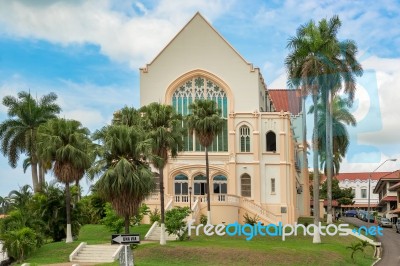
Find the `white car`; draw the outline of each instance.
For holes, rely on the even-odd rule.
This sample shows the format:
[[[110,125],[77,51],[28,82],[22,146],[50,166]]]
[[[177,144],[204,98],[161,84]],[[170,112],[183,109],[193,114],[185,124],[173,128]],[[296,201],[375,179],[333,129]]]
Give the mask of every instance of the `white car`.
[[[391,221],[387,218],[381,218],[378,224],[379,226],[384,227],[392,227],[392,225]]]

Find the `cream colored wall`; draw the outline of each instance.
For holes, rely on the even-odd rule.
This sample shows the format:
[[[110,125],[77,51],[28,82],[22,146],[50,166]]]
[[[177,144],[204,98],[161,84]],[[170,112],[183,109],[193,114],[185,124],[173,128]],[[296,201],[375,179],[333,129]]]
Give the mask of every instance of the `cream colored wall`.
[[[227,94],[229,106],[228,131],[228,152],[209,153],[210,166],[211,170],[210,177],[220,173],[228,178],[227,193],[240,196],[240,176],[245,173],[251,176],[252,193],[251,200],[262,205],[269,211],[282,218],[282,223],[294,222],[298,215],[296,211],[296,191],[294,170],[293,151],[295,144],[292,140],[289,115],[285,113],[259,112],[259,107],[264,105],[264,85],[258,69],[254,69],[225,42],[200,16],[196,15],[193,19],[157,57],[152,63],[141,70],[141,106],[154,102],[160,102],[170,104],[173,91],[182,81],[195,75],[203,75],[219,83]],[[169,162],[164,170],[166,194],[174,195],[174,177],[181,172],[189,177],[189,186],[193,186],[193,179],[195,175],[200,173],[205,174],[205,161],[203,152],[184,152],[174,159],[170,158]],[[219,221],[232,222],[242,219],[243,211],[231,206],[213,206],[214,223]],[[245,124],[251,128],[251,153],[239,153],[239,127]],[[276,135],[277,152],[265,152],[266,143],[265,135],[271,129]],[[275,178],[276,186],[275,194],[270,193],[271,176]],[[281,214],[281,207],[287,208],[287,213]]]
[[[235,99],[229,99],[229,101],[234,101],[234,109],[228,110],[228,113],[234,111],[240,111],[251,112],[258,108],[259,104],[259,94],[258,89],[253,90],[248,88],[258,88],[259,76],[258,69],[253,69],[252,65],[246,62],[230,45],[225,42],[219,34],[210,28],[209,24],[202,19],[198,14],[193,19],[157,57],[152,63],[142,70],[141,68],[140,83],[141,90],[140,95],[140,102],[142,106],[154,102],[167,102],[170,100],[165,98],[166,90],[170,84],[183,75],[191,71],[199,69],[212,73],[229,85]]]

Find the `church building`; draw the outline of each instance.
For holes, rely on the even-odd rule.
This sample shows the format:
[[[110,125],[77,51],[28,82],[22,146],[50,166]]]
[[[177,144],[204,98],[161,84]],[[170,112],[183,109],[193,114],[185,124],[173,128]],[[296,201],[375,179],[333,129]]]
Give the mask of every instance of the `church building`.
[[[189,105],[197,99],[211,99],[216,102],[224,120],[223,132],[215,138],[209,150],[210,171],[211,215],[213,224],[223,223],[244,222],[243,216],[247,213],[251,218],[257,215],[262,223],[295,223],[299,216],[310,216],[310,199],[307,162],[303,155],[302,105],[299,90],[271,90],[267,88],[260,70],[244,59],[198,12],[186,25],[155,58],[152,62],[140,69],[140,102],[141,106],[156,102],[172,105],[179,114],[186,115],[190,113]],[[191,206],[193,213],[193,217],[198,223],[201,216],[207,214],[205,164],[205,153],[194,135],[188,133],[184,137],[184,150],[175,158],[170,158],[164,170],[165,198],[166,210],[176,206]],[[145,202],[151,209],[160,208],[159,192],[155,192]]]

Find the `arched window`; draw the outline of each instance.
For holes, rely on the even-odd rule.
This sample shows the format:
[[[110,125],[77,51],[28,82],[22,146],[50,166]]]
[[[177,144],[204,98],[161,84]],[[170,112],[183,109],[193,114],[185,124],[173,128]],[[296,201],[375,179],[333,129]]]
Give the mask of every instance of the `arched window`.
[[[275,152],[276,150],[276,136],[274,132],[270,131],[266,134],[266,151],[271,151]]]
[[[241,183],[241,196],[246,197],[251,197],[251,177],[247,174],[243,174],[240,179]]]
[[[240,134],[240,152],[250,152],[250,128],[247,126],[243,126],[239,128]]]
[[[206,186],[206,177],[203,175],[196,175],[198,176],[194,177],[194,195],[205,195],[207,191]]]
[[[178,174],[180,175],[175,176],[175,195],[188,195],[188,177],[182,174]]]
[[[222,132],[215,137],[209,149],[210,152],[221,152],[228,151],[228,132],[227,128],[228,108],[228,104],[227,95],[220,85],[205,77],[199,76],[195,76],[180,84],[176,89],[172,95],[172,106],[175,108],[176,112],[184,116],[190,114],[189,106],[197,99],[210,99],[216,102],[218,107],[221,111],[221,116],[225,119]],[[183,151],[204,151],[204,147],[202,147],[189,131],[187,135],[183,136],[184,142],[184,146]],[[185,126],[185,122],[181,123]]]
[[[227,192],[227,179],[225,176],[221,175],[218,175],[213,178],[213,188],[214,193],[219,194],[226,194]]]

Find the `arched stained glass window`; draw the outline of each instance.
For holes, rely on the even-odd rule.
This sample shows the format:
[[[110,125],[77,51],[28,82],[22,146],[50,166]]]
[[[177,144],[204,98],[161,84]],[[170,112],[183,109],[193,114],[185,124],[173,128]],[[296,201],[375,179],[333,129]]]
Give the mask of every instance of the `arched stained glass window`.
[[[221,109],[221,116],[225,119],[222,132],[215,137],[209,149],[210,152],[221,152],[228,151],[228,132],[227,128],[228,110],[228,102],[226,93],[220,86],[220,85],[209,79],[201,76],[195,76],[183,82],[177,87],[172,96],[172,104],[176,111],[184,116],[190,114],[189,106],[197,99],[210,99],[217,103],[218,108]],[[184,137],[184,151],[204,151],[204,147],[199,144],[194,137],[194,135],[189,132]],[[186,122],[182,122],[184,127]]]
[[[240,130],[240,152],[250,152],[250,128],[247,126],[241,126],[239,132]]]

